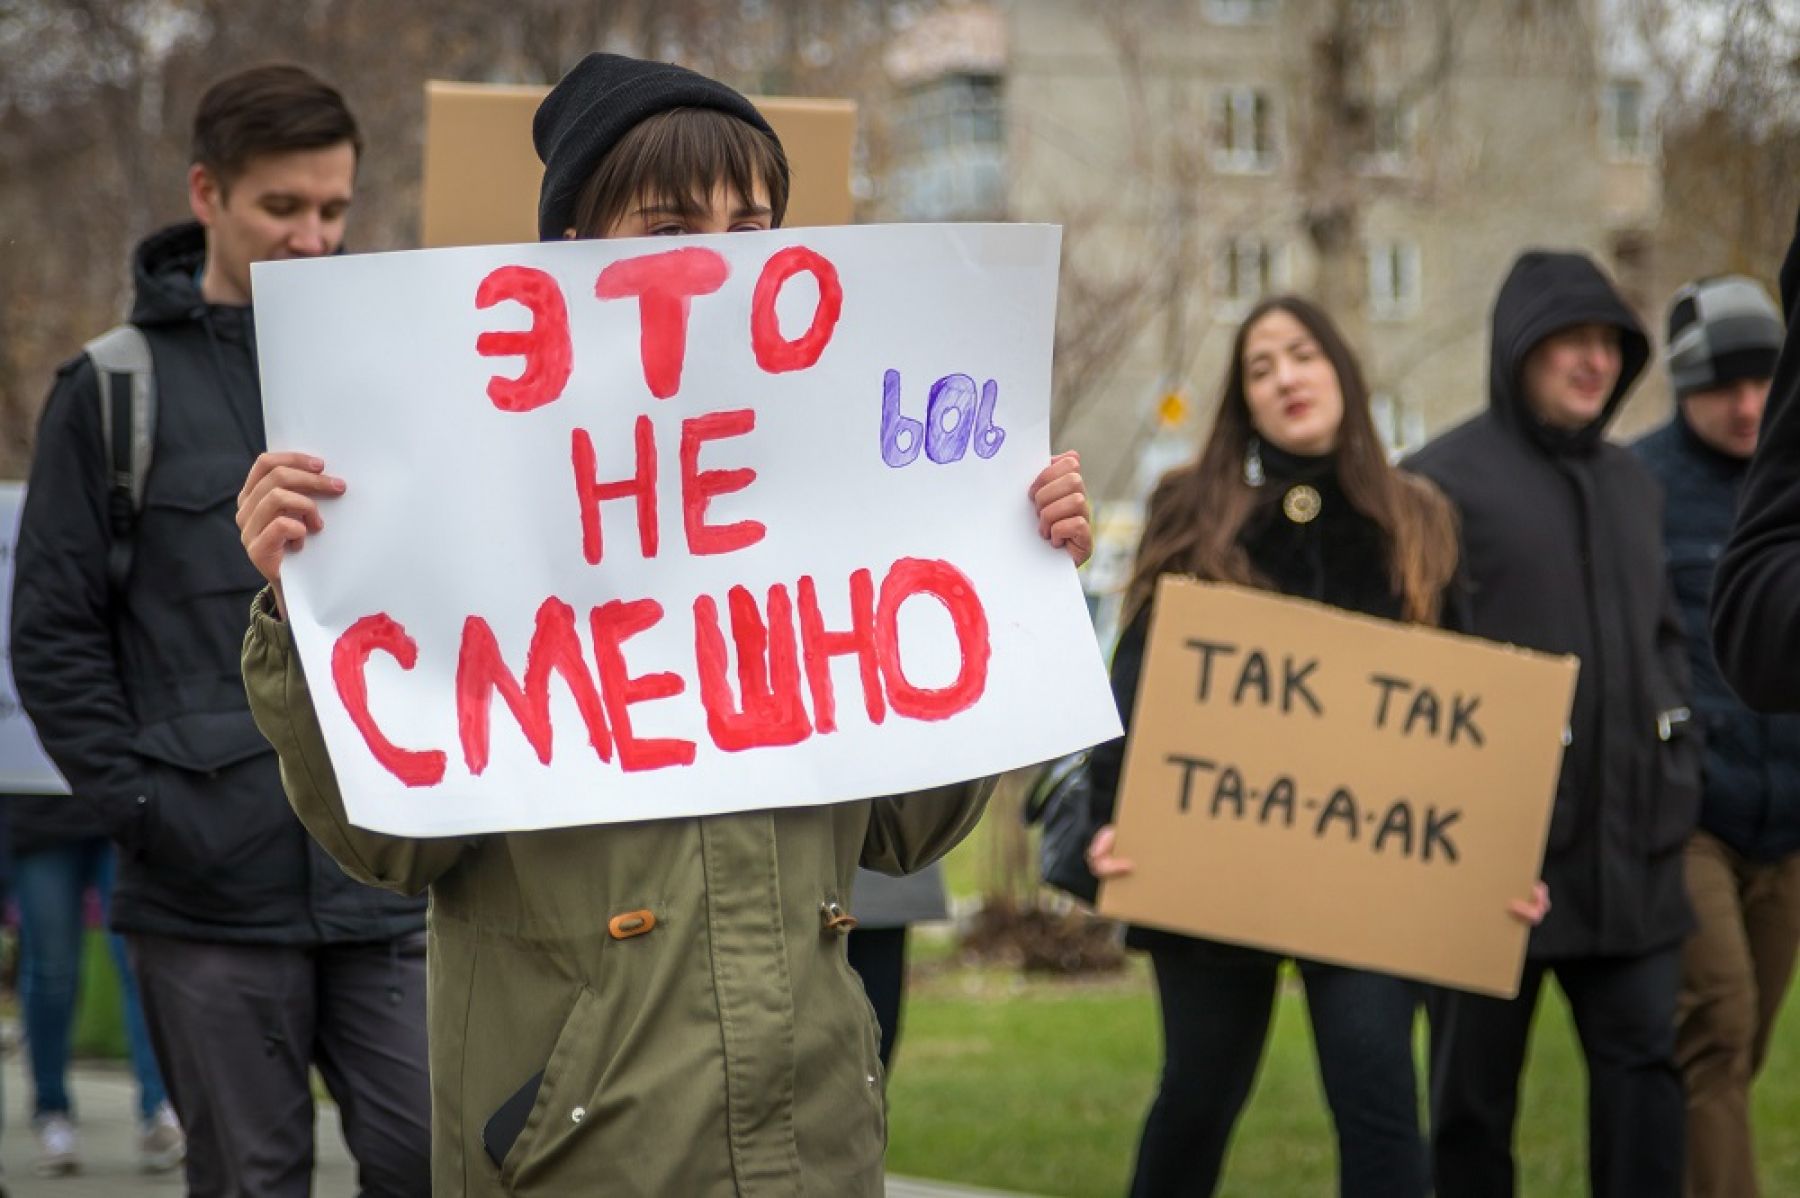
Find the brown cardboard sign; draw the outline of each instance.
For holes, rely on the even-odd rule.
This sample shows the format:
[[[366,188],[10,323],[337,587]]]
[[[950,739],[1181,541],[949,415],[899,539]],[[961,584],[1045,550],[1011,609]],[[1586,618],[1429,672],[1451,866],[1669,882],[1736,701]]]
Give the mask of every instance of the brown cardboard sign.
[[[422,193],[422,242],[423,247],[530,242],[537,239],[537,200],[542,171],[531,140],[531,121],[547,87],[435,82],[426,84],[426,132]],[[856,118],[856,104],[847,100],[750,97],[780,137],[789,160],[792,181],[786,227],[845,225],[852,220],[851,168]]]
[[[1539,873],[1576,679],[1577,662],[1245,588],[1164,577],[1159,585],[1119,794],[1116,850],[1136,871],[1102,886],[1099,909],[1110,917],[1302,957],[1364,967],[1499,996],[1516,995],[1528,930],[1506,911],[1509,900],[1528,897]]]

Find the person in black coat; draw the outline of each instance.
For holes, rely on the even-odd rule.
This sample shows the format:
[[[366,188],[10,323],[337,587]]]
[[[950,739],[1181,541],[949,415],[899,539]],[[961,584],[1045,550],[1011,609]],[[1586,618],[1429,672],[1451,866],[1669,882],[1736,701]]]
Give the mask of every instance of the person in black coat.
[[[1682,1185],[1683,1091],[1674,1060],[1674,1025],[1681,942],[1693,925],[1683,885],[1682,850],[1697,820],[1700,749],[1690,721],[1687,652],[1663,564],[1661,488],[1634,454],[1604,440],[1604,430],[1646,363],[1650,345],[1640,325],[1596,266],[1583,255],[1532,251],[1516,261],[1494,304],[1488,410],[1430,443],[1412,462],[1450,496],[1461,513],[1471,633],[1580,659],[1581,667],[1543,867],[1556,907],[1532,935],[1517,999],[1446,993],[1433,1009],[1433,1161],[1440,1198],[1514,1194],[1513,1136],[1520,1076],[1542,980],[1553,971],[1571,1005],[1589,1072],[1590,1184],[1595,1195],[1640,1198],[1679,1194]]]
[[[1699,925],[1684,946],[1676,1049],[1688,1092],[1687,1198],[1753,1198],[1758,1191],[1750,1118],[1750,1087],[1763,1062],[1800,947],[1800,716],[1756,714],[1736,699],[1717,669],[1708,629],[1708,603],[1720,551],[1729,535],[1785,330],[1774,305],[1756,283],[1739,275],[1691,283],[1676,294],[1669,314],[1667,360],[1678,407],[1672,420],[1634,446],[1666,490],[1665,535],[1669,572],[1682,610],[1694,683],[1695,712],[1707,739],[1700,825],[1686,845],[1686,882]]]
[[[1800,230],[1798,226],[1781,272],[1780,289],[1789,324],[1786,342],[1775,369],[1759,442],[1746,475],[1736,524],[1718,569],[1711,605],[1711,628],[1719,666],[1725,678],[1748,706],[1761,711],[1800,712],[1800,337],[1793,332],[1800,324]]]
[[[303,1193],[311,1180],[314,1133],[311,1069],[315,1061],[339,1102],[364,1194],[404,1198],[429,1192],[430,1098],[425,1027],[424,901],[356,883],[312,840],[286,801],[275,753],[252,719],[239,665],[246,619],[262,579],[245,557],[234,512],[244,478],[265,446],[249,281],[252,262],[330,254],[341,245],[360,143],[356,122],[336,90],[297,66],[269,65],[238,72],[207,89],[196,114],[188,190],[196,220],[149,236],[136,251],[133,322],[149,346],[157,392],[151,456],[139,509],[117,486],[101,414],[101,380],[88,353],[61,368],[41,417],[17,543],[11,641],[16,688],[49,757],[119,850],[111,925],[126,937],[152,1042],[175,1110],[189,1138],[185,1177],[194,1196]],[[129,548],[129,569],[116,579],[117,548]]]
[[[1197,460],[1165,476],[1151,498],[1126,604],[1129,618],[1111,667],[1114,693],[1127,729],[1132,724],[1155,584],[1167,572],[1253,585],[1388,619],[1441,624],[1459,559],[1454,514],[1437,487],[1391,468],[1375,432],[1360,366],[1328,317],[1305,299],[1278,296],[1253,308],[1239,330],[1214,430]],[[1159,1089],[1143,1129],[1131,1192],[1135,1198],[1205,1195],[1216,1189],[1232,1130],[1255,1081],[1283,960],[1280,955],[1147,928],[1131,928],[1127,943],[1150,952],[1166,1047]],[[1298,963],[1337,1139],[1340,1194],[1422,1198],[1431,1189],[1420,1123],[1411,1038],[1422,987],[1391,975],[1303,960]],[[1093,873],[1102,878],[1131,871],[1132,865],[1113,854],[1111,820],[1125,744],[1117,739],[1094,750],[1090,766],[1100,829],[1088,853]],[[1528,922],[1541,918],[1546,903],[1541,891],[1512,909]]]

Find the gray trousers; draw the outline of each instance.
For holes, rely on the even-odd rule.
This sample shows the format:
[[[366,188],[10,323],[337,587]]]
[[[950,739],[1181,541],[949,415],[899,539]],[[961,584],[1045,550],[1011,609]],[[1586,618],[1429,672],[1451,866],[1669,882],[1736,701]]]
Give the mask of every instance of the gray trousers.
[[[137,934],[127,936],[146,1018],[172,1104],[188,1138],[186,1177],[190,1198],[307,1198],[312,1188],[315,1114],[309,1069],[316,1065],[340,1111],[345,1140],[357,1164],[363,1198],[428,1198],[430,1191],[430,1098],[427,1062],[424,935],[401,941],[302,948],[214,943]]]

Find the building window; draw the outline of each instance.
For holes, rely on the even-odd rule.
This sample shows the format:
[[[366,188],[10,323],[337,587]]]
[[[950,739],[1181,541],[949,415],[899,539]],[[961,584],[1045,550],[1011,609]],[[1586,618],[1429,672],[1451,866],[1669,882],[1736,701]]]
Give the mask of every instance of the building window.
[[[1283,282],[1283,261],[1279,247],[1264,239],[1253,237],[1234,237],[1226,240],[1220,247],[1214,289],[1218,302],[1216,314],[1221,320],[1234,320],[1259,300],[1279,289]]]
[[[1357,0],[1355,11],[1363,22],[1379,27],[1392,28],[1402,25],[1405,20],[1406,0]]]
[[[894,131],[894,163],[888,180],[895,214],[902,220],[1000,219],[1005,209],[1004,136],[1003,96],[999,77],[955,73],[917,88],[904,97]]]
[[[1615,80],[1606,84],[1602,94],[1601,115],[1603,141],[1609,156],[1617,160],[1638,161],[1651,157],[1653,149],[1647,99],[1643,83],[1633,80]]]
[[[1388,393],[1378,393],[1371,398],[1371,414],[1377,432],[1391,459],[1397,460],[1423,446],[1428,437],[1423,409],[1416,401],[1400,398]]]
[[[1370,313],[1375,320],[1395,321],[1408,319],[1417,313],[1420,300],[1420,252],[1416,243],[1399,240],[1384,240],[1371,243],[1368,249],[1368,270]]]
[[[1361,163],[1362,169],[1370,174],[1401,175],[1408,170],[1414,158],[1417,124],[1416,109],[1392,102],[1376,105],[1370,117],[1369,148]]]
[[[1216,147],[1213,161],[1218,170],[1230,172],[1261,172],[1273,169],[1275,158],[1273,105],[1269,93],[1253,88],[1230,88],[1217,93],[1215,99]]]
[[[1274,19],[1277,0],[1204,0],[1204,12],[1208,21],[1218,24],[1238,25],[1267,23]]]

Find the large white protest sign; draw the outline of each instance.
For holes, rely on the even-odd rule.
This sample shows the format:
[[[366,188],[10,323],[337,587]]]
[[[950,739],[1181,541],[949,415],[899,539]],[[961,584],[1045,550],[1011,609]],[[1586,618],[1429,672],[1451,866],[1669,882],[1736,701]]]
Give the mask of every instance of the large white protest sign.
[[[10,632],[10,602],[13,584],[14,552],[24,498],[24,485],[17,483],[0,483],[0,792],[18,794],[67,794],[68,787],[44,752],[16,694],[11,671]]]
[[[452,249],[256,265],[253,279],[269,445],[314,453],[349,486],[324,508],[325,527],[284,570],[287,608],[351,819],[365,827],[408,836],[513,830],[823,803],[920,789],[1033,763],[1118,734],[1119,726],[1076,575],[1066,556],[1040,539],[1027,486],[1048,460],[1050,369],[1060,232],[1045,226],[917,226]]]

